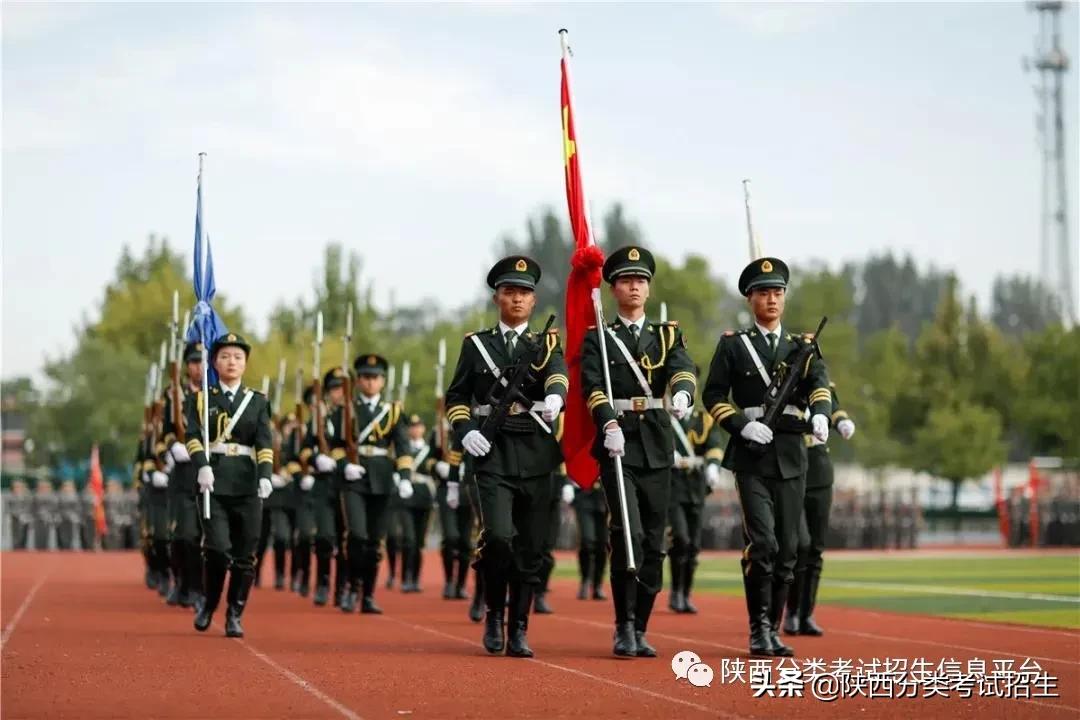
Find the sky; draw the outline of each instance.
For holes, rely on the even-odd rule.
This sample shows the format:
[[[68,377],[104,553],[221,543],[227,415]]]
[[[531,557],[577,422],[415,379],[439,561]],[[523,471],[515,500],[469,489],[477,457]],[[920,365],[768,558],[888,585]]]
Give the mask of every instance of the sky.
[[[435,298],[444,309],[476,299],[502,233],[521,233],[527,216],[546,204],[565,215],[559,99],[559,27],[571,30],[574,96],[584,181],[595,215],[621,200],[652,246],[672,259],[699,252],[732,287],[748,259],[741,179],[753,179],[754,220],[766,252],[798,264],[820,259],[833,267],[880,252],[911,253],[922,267],[950,268],[986,308],[996,274],[1037,274],[1040,170],[1035,128],[1034,78],[1020,62],[1032,53],[1038,21],[1021,3],[895,4],[593,4],[559,5],[25,4],[5,2],[2,9],[2,376],[39,375],[44,360],[72,350],[75,326],[95,313],[124,244],[140,249],[154,232],[191,256],[197,152],[206,151],[205,212],[221,291],[243,306],[255,332],[263,332],[272,306],[309,290],[326,242],[335,240],[360,253],[379,304]],[[1077,187],[1077,72],[1070,72],[1066,92],[1071,188]],[[1077,6],[1065,13],[1064,49],[1077,62]],[[1079,220],[1074,202],[1070,210],[1074,263]]]

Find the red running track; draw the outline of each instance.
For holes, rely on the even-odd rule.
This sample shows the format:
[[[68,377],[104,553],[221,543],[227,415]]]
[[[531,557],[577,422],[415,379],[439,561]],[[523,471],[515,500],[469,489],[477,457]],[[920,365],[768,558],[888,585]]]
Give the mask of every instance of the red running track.
[[[935,665],[942,659],[1037,659],[1042,668],[1059,679],[1059,697],[1023,700],[994,698],[869,699],[755,698],[745,683],[696,688],[674,679],[669,660],[678,650],[693,650],[718,671],[724,658],[746,657],[745,607],[740,599],[698,594],[699,616],[677,616],[666,610],[666,595],[659,597],[649,635],[661,658],[622,660],[610,656],[612,625],[610,602],[576,601],[571,582],[557,582],[550,597],[557,614],[532,618],[529,637],[537,656],[533,661],[489,656],[480,647],[481,628],[466,619],[467,602],[441,600],[441,569],[434,554],[425,565],[423,594],[379,593],[385,616],[345,615],[335,608],[319,608],[291,593],[255,589],[244,622],[247,636],[243,641],[224,639],[219,621],[204,635],[191,629],[192,612],[167,606],[141,583],[141,558],[136,554],[5,553],[0,560],[0,623],[3,627],[0,708],[3,718],[510,718],[831,718],[1075,718],[1080,716],[1080,632],[1066,631],[822,607],[817,615],[828,635],[792,641],[801,658],[924,658]]]

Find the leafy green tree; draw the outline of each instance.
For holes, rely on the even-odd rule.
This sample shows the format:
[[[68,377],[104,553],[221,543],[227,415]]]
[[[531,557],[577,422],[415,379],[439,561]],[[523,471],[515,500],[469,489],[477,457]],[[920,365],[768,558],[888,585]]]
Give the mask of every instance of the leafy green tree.
[[[911,455],[913,468],[949,480],[952,484],[952,508],[956,510],[959,491],[963,480],[983,475],[1005,460],[1006,450],[1002,437],[1002,427],[1000,415],[992,409],[973,404],[956,403],[936,406],[930,410],[924,422],[916,431]]]
[[[1034,333],[1025,338],[1023,346],[1031,361],[1015,406],[1016,427],[1028,441],[1034,454],[1080,458],[1080,348],[1080,328],[1065,329],[1060,326],[1050,326],[1039,333]]]
[[[998,329],[1010,336],[1018,337],[1027,333],[1038,332],[1061,321],[1061,308],[1056,295],[1043,283],[1034,278],[1016,275],[996,278],[993,284],[991,306],[991,320]]]

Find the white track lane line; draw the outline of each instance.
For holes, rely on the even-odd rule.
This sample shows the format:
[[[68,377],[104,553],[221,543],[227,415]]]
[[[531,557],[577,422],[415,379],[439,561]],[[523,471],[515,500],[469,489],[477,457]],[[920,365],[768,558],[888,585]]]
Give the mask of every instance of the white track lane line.
[[[240,639],[240,644],[257,658],[275,670],[280,674],[308,693],[336,711],[343,717],[349,720],[363,720],[360,716],[339,702],[327,695],[310,682],[281,665],[265,654],[259,651],[245,641]]]
[[[709,707],[678,698],[620,682],[599,676],[580,670],[532,658],[530,662],[613,686],[627,691],[646,695],[661,700],[685,706],[723,718],[731,720],[747,720],[742,716],[728,713],[713,707]],[[476,648],[476,642],[459,636],[411,623],[388,616],[383,614],[382,618],[417,630],[463,643]]]
[[[21,619],[28,609],[35,596],[47,579],[47,575],[40,578],[34,585],[5,628],[0,636],[0,651],[5,646]]]

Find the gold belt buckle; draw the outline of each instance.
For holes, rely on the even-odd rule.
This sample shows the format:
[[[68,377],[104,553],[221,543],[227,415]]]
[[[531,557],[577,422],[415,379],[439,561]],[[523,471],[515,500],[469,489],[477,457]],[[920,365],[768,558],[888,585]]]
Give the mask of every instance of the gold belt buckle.
[[[225,447],[226,447],[226,456],[237,456],[239,453],[237,445],[232,443],[227,443]]]
[[[647,408],[647,398],[643,397],[632,397],[631,400],[631,407],[634,412],[644,412]]]

